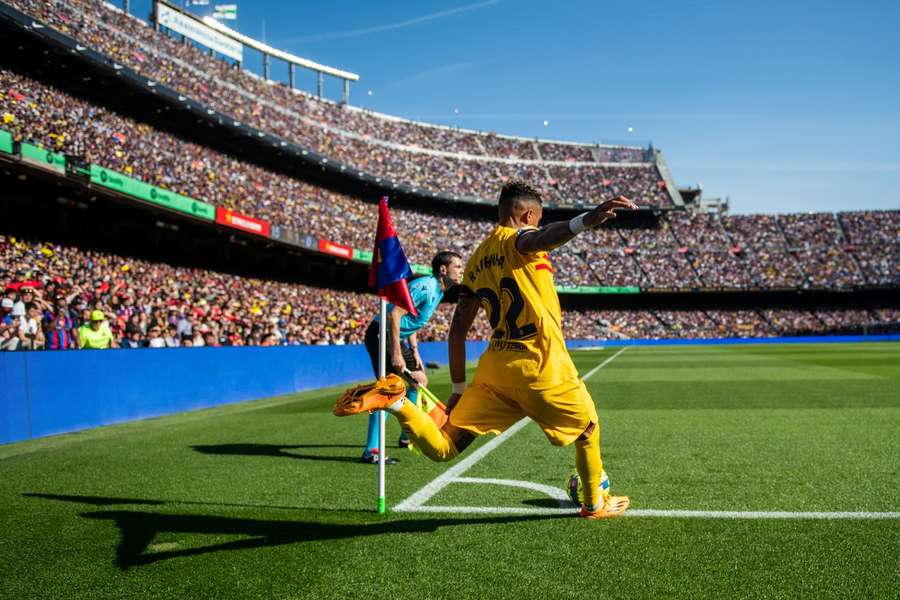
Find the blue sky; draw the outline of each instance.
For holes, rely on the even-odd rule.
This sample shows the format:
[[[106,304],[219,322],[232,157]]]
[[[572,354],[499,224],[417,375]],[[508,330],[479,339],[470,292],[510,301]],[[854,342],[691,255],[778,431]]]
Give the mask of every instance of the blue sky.
[[[448,2],[279,2],[239,2],[237,28],[249,36],[264,37],[272,45],[323,63],[360,73],[362,79],[351,87],[351,103],[391,114],[486,131],[577,141],[650,141],[664,153],[679,186],[702,184],[706,197],[729,196],[734,213],[900,208],[900,34],[900,4],[893,2],[770,1],[740,2],[703,0],[624,2],[479,0]],[[326,79],[326,96],[339,97],[340,82]],[[313,91],[314,75],[300,74],[297,85]],[[148,1],[131,2],[137,15],[149,13]],[[286,79],[286,67],[275,65],[272,78]],[[260,58],[250,55],[247,66],[258,71]]]

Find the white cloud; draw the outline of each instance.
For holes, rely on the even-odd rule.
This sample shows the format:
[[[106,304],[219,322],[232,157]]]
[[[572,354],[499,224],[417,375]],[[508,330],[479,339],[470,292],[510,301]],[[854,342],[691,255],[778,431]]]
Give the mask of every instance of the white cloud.
[[[480,2],[462,6],[389,24],[339,32],[329,32],[278,40],[277,44],[284,45],[298,43],[307,43],[339,39],[344,39],[406,28],[441,19],[458,14],[475,10],[498,4],[501,0],[488,0]]]

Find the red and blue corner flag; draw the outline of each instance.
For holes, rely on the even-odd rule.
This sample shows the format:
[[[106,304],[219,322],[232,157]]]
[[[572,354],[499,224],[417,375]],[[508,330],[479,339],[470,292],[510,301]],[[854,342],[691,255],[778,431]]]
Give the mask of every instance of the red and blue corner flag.
[[[377,295],[384,298],[391,303],[404,309],[415,316],[417,312],[409,291],[406,279],[413,274],[391,221],[388,209],[388,196],[383,196],[379,204],[379,216],[372,260],[369,272],[369,286],[377,290]]]

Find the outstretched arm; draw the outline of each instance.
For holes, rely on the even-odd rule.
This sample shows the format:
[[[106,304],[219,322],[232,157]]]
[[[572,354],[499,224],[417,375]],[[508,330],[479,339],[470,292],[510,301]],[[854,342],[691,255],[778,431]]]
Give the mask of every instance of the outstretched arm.
[[[542,251],[548,251],[556,248],[568,242],[583,230],[597,227],[606,221],[615,218],[615,210],[620,209],[636,210],[638,206],[623,196],[604,202],[592,210],[569,221],[554,222],[538,229],[524,232],[516,239],[516,249],[523,254],[531,254]]]
[[[480,305],[478,298],[470,293],[461,291],[453,315],[448,339],[449,343],[449,357],[451,380],[453,384],[453,392],[447,402],[448,413],[462,394],[466,381],[465,364],[466,360],[465,341],[469,331],[477,315]]]

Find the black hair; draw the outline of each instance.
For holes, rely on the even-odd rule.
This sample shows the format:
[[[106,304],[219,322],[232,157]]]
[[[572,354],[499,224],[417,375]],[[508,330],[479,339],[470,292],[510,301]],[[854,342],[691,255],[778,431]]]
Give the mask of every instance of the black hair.
[[[440,267],[444,266],[448,267],[454,258],[458,258],[462,261],[462,256],[458,253],[454,251],[441,251],[435,255],[431,262],[432,272],[434,276],[438,276]]]
[[[499,197],[498,204],[501,210],[509,210],[517,199],[532,199],[542,204],[543,200],[541,191],[534,186],[522,180],[512,179],[503,185]]]

